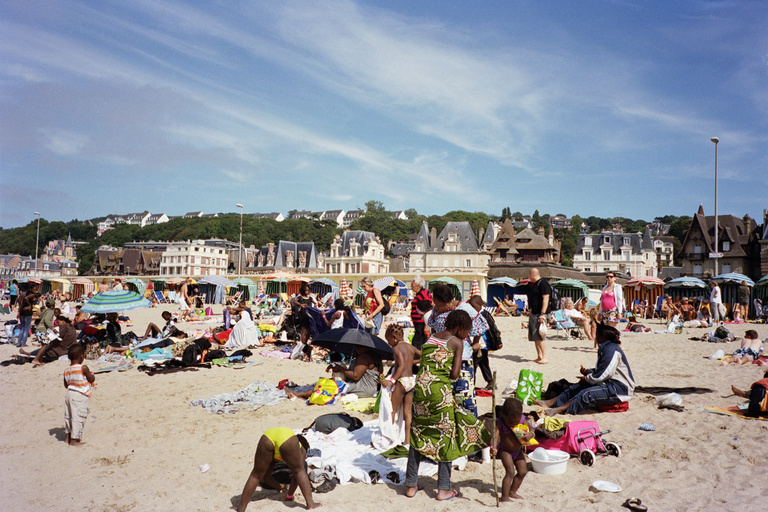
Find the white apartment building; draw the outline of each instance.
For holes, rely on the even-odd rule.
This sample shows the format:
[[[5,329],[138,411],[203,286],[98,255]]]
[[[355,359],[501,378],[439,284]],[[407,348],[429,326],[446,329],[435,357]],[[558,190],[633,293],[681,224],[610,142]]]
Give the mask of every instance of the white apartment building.
[[[162,257],[160,265],[160,275],[202,276],[215,275],[225,275],[227,271],[228,257],[226,248],[206,245],[203,240],[169,243]]]
[[[657,259],[650,231],[646,228],[645,234],[637,233],[616,233],[609,231],[605,231],[599,234],[580,234],[573,260],[573,267],[582,272],[604,272],[611,271],[625,273],[633,277],[648,276],[657,276]]]

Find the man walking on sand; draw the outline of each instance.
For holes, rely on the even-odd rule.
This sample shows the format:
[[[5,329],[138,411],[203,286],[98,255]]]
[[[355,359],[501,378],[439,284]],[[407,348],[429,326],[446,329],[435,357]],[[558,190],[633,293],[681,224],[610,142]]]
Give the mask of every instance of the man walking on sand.
[[[529,281],[527,290],[529,310],[528,335],[529,341],[534,341],[536,347],[537,355],[536,363],[541,364],[548,364],[546,349],[546,343],[539,330],[541,324],[546,324],[549,302],[552,291],[549,282],[541,278],[538,268],[532,268],[529,273]]]

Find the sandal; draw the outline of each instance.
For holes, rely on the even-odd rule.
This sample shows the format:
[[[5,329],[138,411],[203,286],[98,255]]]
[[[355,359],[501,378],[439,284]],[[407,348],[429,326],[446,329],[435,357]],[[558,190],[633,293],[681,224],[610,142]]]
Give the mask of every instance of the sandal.
[[[639,498],[629,498],[621,505],[635,512],[645,512],[649,509],[645,506]]]
[[[452,490],[452,492],[450,496],[438,501],[446,501],[450,500],[454,498],[459,498],[463,496],[461,492],[456,490]]]
[[[409,496],[406,492],[406,497],[411,498],[415,497],[418,492],[423,491],[425,487],[423,485],[419,484],[418,484],[415,491],[414,490],[414,494]]]

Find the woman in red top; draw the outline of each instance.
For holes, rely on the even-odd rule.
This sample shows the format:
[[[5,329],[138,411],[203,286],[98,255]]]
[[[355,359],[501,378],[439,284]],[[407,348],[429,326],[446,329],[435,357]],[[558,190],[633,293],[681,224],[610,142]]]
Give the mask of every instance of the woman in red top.
[[[384,300],[380,291],[374,285],[370,277],[366,277],[361,280],[361,284],[363,291],[367,294],[364,303],[364,311],[366,312],[365,323],[373,323],[373,327],[366,327],[366,331],[374,335],[378,335],[383,321],[383,316],[381,313],[384,307]]]

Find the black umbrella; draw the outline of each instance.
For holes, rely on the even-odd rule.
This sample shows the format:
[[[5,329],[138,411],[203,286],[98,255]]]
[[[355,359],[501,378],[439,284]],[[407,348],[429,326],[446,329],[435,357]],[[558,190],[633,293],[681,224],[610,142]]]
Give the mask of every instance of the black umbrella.
[[[382,359],[393,360],[394,358],[393,351],[386,341],[379,337],[360,329],[336,328],[322,333],[312,340],[312,344],[342,353],[350,355],[355,347],[365,347],[377,353]]]

